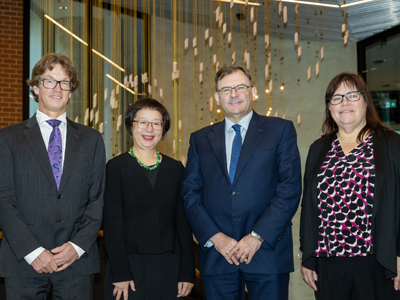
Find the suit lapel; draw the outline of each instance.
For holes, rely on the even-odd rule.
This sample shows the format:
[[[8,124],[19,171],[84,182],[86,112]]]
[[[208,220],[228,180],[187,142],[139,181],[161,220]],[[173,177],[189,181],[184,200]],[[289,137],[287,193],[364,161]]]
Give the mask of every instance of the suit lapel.
[[[229,176],[227,171],[226,158],[225,135],[225,120],[217,124],[212,128],[212,132],[207,135],[208,139],[218,163],[229,184],[230,184],[230,181]]]
[[[55,188],[58,188],[54,177],[49,158],[43,138],[38,124],[36,118],[36,114],[29,119],[26,125],[27,129],[23,132],[37,160],[45,175]]]
[[[253,111],[253,115],[248,128],[244,141],[240,154],[238,164],[235,175],[234,182],[235,182],[243,170],[246,164],[251,156],[253,152],[268,129],[268,125],[267,118],[261,118],[257,113]]]
[[[374,157],[375,163],[375,187],[373,203],[373,211],[372,218],[374,218],[378,209],[381,191],[383,183],[384,177],[388,174],[387,169],[387,159],[386,155],[387,151],[387,142],[386,138],[381,137],[374,133],[373,140]]]
[[[67,118],[67,133],[65,153],[65,157],[63,165],[63,171],[60,186],[60,190],[61,192],[71,174],[74,167],[75,162],[79,152],[80,146],[82,141],[82,137],[79,133],[78,127],[72,122]]]

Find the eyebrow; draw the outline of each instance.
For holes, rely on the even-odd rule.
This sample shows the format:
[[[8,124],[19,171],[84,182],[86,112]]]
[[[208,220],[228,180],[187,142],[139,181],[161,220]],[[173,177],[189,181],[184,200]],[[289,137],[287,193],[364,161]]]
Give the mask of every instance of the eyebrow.
[[[243,85],[248,86],[247,84],[243,83],[233,86],[225,86],[220,88],[220,89],[227,88],[231,88]]]
[[[136,120],[142,120],[147,121],[150,119],[144,118],[139,118]],[[151,119],[154,121],[163,121],[160,119]]]
[[[47,76],[42,78],[41,76],[40,79],[52,79],[58,81],[72,81],[68,78],[66,79],[62,79],[58,80],[57,78],[53,77],[50,75],[49,74],[47,78]]]

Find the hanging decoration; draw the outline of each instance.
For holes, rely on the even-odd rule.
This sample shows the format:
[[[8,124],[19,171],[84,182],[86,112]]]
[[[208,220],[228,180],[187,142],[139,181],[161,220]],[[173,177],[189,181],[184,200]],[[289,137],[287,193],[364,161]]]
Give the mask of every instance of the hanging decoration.
[[[68,109],[68,117],[102,132],[105,141],[108,159],[130,149],[134,141],[124,128],[124,116],[129,105],[144,97],[151,97],[166,105],[171,117],[171,130],[158,146],[161,152],[185,161],[190,133],[210,124],[223,120],[223,114],[213,98],[215,90],[214,75],[223,65],[236,64],[242,66],[251,75],[253,83],[258,91],[253,108],[263,115],[297,119],[297,125],[301,124],[301,79],[307,74],[306,84],[317,79],[322,70],[325,51],[323,28],[323,7],[272,0],[239,1],[230,0],[111,0],[107,2],[100,0],[64,1],[69,9],[60,9],[52,0],[33,0],[35,4],[34,11],[43,21],[43,52],[61,52],[70,56],[78,69],[82,83],[80,87],[74,94]],[[342,37],[345,46],[349,38],[348,15],[346,8],[325,7],[325,9],[342,9]],[[287,70],[294,57],[296,62],[295,80],[291,81]],[[284,96],[291,89],[292,81],[296,82],[296,100]],[[294,118],[288,114],[291,103],[297,103],[297,110]],[[286,45],[289,33],[294,45],[294,52]],[[314,4],[321,4],[319,0],[314,0]]]

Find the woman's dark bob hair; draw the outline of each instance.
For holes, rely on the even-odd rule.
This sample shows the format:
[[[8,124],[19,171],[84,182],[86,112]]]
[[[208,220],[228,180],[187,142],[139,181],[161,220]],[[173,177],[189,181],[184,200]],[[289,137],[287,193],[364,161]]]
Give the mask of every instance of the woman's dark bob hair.
[[[134,119],[136,118],[137,112],[143,109],[149,109],[158,111],[162,115],[163,131],[162,136],[164,136],[168,131],[170,127],[170,117],[168,112],[166,108],[158,101],[154,99],[149,98],[146,98],[138,100],[128,107],[128,109],[125,115],[125,126],[131,136],[132,136],[132,127]]]
[[[357,142],[362,142],[366,134],[370,134],[373,132],[380,134],[383,129],[392,130],[382,123],[374,106],[371,95],[366,84],[361,76],[351,73],[341,73],[332,79],[327,88],[325,96],[325,119],[322,126],[323,137],[328,137],[332,133],[338,131],[338,127],[331,115],[330,108],[330,100],[337,90],[342,84],[354,90],[362,93],[362,98],[366,106],[366,125],[361,130],[357,137]]]

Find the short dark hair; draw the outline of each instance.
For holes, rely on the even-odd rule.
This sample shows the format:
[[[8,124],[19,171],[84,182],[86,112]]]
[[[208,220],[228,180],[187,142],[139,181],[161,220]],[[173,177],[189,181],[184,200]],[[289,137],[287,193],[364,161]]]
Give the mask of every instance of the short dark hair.
[[[54,67],[58,64],[62,66],[65,72],[69,77],[70,81],[73,83],[71,93],[75,91],[79,87],[80,83],[78,76],[77,71],[71,60],[65,55],[57,53],[48,53],[42,57],[42,59],[37,62],[32,71],[31,79],[27,79],[26,83],[31,87],[30,90],[36,102],[38,102],[38,95],[34,94],[33,87],[39,85],[40,76],[44,74],[48,70],[52,71]]]
[[[392,130],[382,123],[374,106],[371,95],[365,82],[362,77],[356,74],[344,72],[334,77],[328,85],[325,96],[325,117],[322,128],[323,137],[327,137],[332,133],[338,131],[338,127],[331,115],[330,110],[330,100],[341,84],[343,84],[348,87],[355,88],[355,90],[361,92],[363,97],[362,98],[366,106],[366,125],[361,130],[357,137],[357,142],[361,142],[365,134],[369,134],[376,131],[378,135],[383,129]]]
[[[218,84],[219,80],[220,80],[226,76],[236,72],[239,71],[243,72],[245,74],[249,81],[251,86],[253,85],[251,80],[251,76],[241,67],[236,65],[227,65],[229,66],[224,66],[219,69],[216,74],[215,79],[215,88],[217,92],[218,90]]]
[[[162,116],[163,127],[163,131],[162,136],[164,136],[168,131],[170,127],[170,117],[168,112],[164,105],[163,105],[158,101],[154,99],[148,98],[145,98],[138,100],[128,107],[125,116],[125,126],[131,136],[132,136],[132,128],[133,122],[137,115],[138,111],[145,109],[150,109],[158,111]]]

